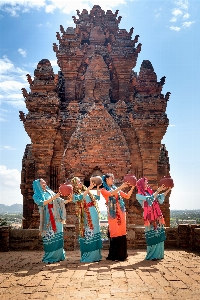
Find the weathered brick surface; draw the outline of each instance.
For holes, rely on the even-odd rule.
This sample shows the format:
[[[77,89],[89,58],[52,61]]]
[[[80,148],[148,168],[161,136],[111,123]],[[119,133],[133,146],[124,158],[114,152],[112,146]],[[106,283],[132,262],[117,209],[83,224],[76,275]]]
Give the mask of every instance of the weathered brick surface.
[[[167,150],[161,141],[167,129],[168,123],[166,108],[170,93],[162,95],[162,88],[165,81],[165,76],[157,82],[157,76],[150,61],[146,60],[142,62],[139,74],[132,71],[136,64],[138,55],[141,50],[141,45],[138,41],[139,34],[132,38],[133,28],[129,31],[119,28],[121,17],[109,10],[105,13],[100,6],[95,5],[89,13],[86,9],[81,12],[77,11],[77,17],[73,17],[76,28],[69,27],[65,30],[62,25],[56,35],[58,42],[53,44],[60,70],[58,74],[54,74],[49,60],[43,59],[39,62],[34,73],[34,79],[27,75],[30,86],[30,93],[22,89],[28,111],[27,115],[20,111],[20,118],[23,122],[26,131],[31,139],[31,145],[27,145],[22,163],[22,175],[21,190],[24,201],[24,228],[38,228],[38,211],[32,201],[32,181],[36,178],[43,177],[53,190],[57,191],[59,184],[73,176],[78,176],[85,181],[98,170],[99,174],[109,172],[114,173],[118,185],[123,179],[124,175],[128,172],[135,174],[137,178],[144,176],[148,178],[151,185],[155,190],[161,177],[169,174],[169,163]],[[142,225],[142,212],[133,194],[130,201],[126,203],[128,214],[128,224]],[[170,223],[169,208],[169,195],[162,207],[167,227]],[[74,209],[70,214],[68,224],[77,225]]]
[[[200,251],[200,228],[195,228],[194,231],[194,249]]]
[[[9,228],[2,227],[0,230],[0,251],[5,252],[11,250],[21,251],[26,250],[42,250],[43,248],[42,240],[38,229],[13,229],[9,230]],[[191,225],[187,225],[188,229],[187,234],[182,229],[182,227],[175,228],[165,227],[166,233],[165,249],[185,249],[194,250],[198,252],[200,251],[200,229],[197,224],[195,229]],[[128,249],[146,249],[146,244],[144,230],[144,226],[141,226],[129,224],[127,226],[127,243]],[[74,220],[76,225],[64,225],[64,248],[68,251],[79,249],[78,236],[78,227],[76,221],[78,220]],[[103,249],[109,249],[109,240],[103,242]]]
[[[178,246],[179,241],[178,228],[171,228],[169,227],[165,229],[166,231],[166,236],[165,247],[170,248],[177,248]]]
[[[9,236],[10,234],[10,230],[9,226],[0,226],[0,251],[6,252],[10,250],[10,240]]]
[[[1,242],[0,251],[6,251],[13,250],[17,251],[34,250],[43,250],[43,247],[42,238],[39,233],[39,229],[11,229],[9,232],[7,239],[7,244],[6,244],[4,239],[1,239]],[[75,226],[73,225],[64,225],[64,248],[68,251],[74,250],[76,245],[76,235]],[[0,234],[2,233],[2,229],[0,227]]]
[[[146,252],[145,250],[128,250],[129,257],[127,261],[123,262],[106,261],[107,251],[102,252],[103,256],[102,261],[94,263],[80,263],[80,255],[79,251],[73,251],[67,252],[67,260],[52,264],[45,264],[41,262],[43,251],[20,251],[0,253],[0,298],[5,300],[12,299],[47,299],[51,300],[100,299],[117,299],[122,300],[142,299],[189,300],[191,299],[198,300],[200,291],[200,270],[199,255],[188,251],[166,250],[164,259],[160,261],[150,261],[144,260]]]

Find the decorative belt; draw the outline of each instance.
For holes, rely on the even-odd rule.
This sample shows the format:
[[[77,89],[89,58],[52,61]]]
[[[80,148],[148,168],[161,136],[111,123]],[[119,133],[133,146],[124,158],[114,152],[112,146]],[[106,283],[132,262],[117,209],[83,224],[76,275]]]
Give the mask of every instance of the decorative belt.
[[[56,224],[52,210],[53,206],[53,204],[48,204],[48,209],[50,217],[50,220],[52,228],[53,231],[56,232]]]
[[[84,203],[84,208],[88,208],[94,206],[94,203],[92,202],[85,203],[87,202]]]

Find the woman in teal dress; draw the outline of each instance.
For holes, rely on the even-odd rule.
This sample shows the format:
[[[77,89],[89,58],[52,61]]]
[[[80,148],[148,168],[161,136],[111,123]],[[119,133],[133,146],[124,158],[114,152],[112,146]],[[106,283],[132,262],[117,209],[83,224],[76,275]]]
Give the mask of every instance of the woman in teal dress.
[[[40,227],[39,229],[43,239],[44,253],[45,251],[42,261],[46,263],[50,263],[57,262],[61,261],[65,259],[65,252],[63,248],[64,247],[63,230],[63,224],[65,224],[66,216],[66,208],[65,210],[64,200],[60,197],[60,193],[55,194],[46,184],[46,182],[42,179],[38,179],[33,182],[33,189],[34,193],[33,197],[34,201],[38,206],[40,214]]]
[[[73,196],[72,198],[74,203],[76,203],[76,211],[79,218],[79,240],[81,255],[81,262],[91,262],[100,261],[102,257],[101,252],[102,247],[102,243],[100,231],[99,212],[98,205],[96,200],[100,200],[100,193],[99,186],[97,186],[97,195],[93,195],[90,191],[95,185],[94,183],[90,181],[90,186],[87,188],[84,186],[78,177],[74,177],[71,181],[73,188]]]
[[[163,185],[157,189],[157,190],[154,194],[148,183],[147,178],[140,178],[137,182],[138,193],[136,194],[136,198],[143,208],[144,212],[143,214],[144,220],[145,232],[145,236],[147,244],[147,251],[146,260],[159,260],[164,258],[164,241],[166,238],[164,226],[165,222],[161,211],[159,205],[163,203],[166,196],[171,189],[172,188],[165,189],[167,188]],[[160,194],[159,193],[166,190],[164,193]]]

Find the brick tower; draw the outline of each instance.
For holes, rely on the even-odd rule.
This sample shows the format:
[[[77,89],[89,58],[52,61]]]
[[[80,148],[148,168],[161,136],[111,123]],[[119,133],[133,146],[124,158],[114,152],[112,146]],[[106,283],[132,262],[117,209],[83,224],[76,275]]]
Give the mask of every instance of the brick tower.
[[[42,59],[38,64],[34,74],[34,79],[27,75],[30,86],[30,93],[22,89],[28,111],[27,115],[20,111],[20,118],[31,140],[31,144],[27,145],[22,162],[22,175],[21,190],[24,201],[24,228],[33,228],[38,226],[38,212],[33,203],[32,181],[37,178],[43,177],[53,190],[57,191],[60,183],[76,175],[86,182],[92,174],[101,174],[112,172],[115,176],[116,182],[120,183],[127,172],[134,173],[137,178],[143,176],[147,177],[152,188],[156,190],[159,179],[164,175],[169,175],[169,166],[168,155],[165,146],[160,143],[168,127],[168,119],[165,112],[170,93],[162,95],[162,87],[166,81],[164,76],[157,82],[157,76],[150,61],[146,60],[142,62],[139,74],[134,72],[138,55],[141,50],[141,45],[138,41],[138,35],[132,38],[133,28],[128,32],[124,29],[118,29],[121,17],[117,17],[118,12],[104,11],[96,4],[89,13],[84,9],[81,14],[77,9],[77,17],[73,17],[75,28],[69,26],[66,30],[60,25],[61,33],[57,32],[58,45],[54,43],[53,48],[57,57],[57,61],[60,71],[55,75],[48,59]],[[126,203],[129,224],[143,224],[141,209],[133,195],[130,201]],[[170,222],[169,205],[169,196],[162,208],[168,227]],[[67,204],[70,222],[76,222],[73,204]]]

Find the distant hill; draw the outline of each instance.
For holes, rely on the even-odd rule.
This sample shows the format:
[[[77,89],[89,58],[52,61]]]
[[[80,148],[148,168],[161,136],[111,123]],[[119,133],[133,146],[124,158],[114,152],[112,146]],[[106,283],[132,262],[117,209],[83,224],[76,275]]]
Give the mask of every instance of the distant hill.
[[[10,206],[4,205],[5,204],[0,204],[0,214],[9,213],[22,213],[23,211],[23,205],[21,204],[14,204]]]

